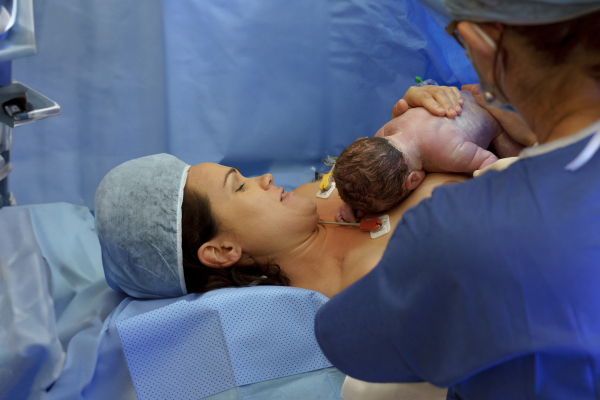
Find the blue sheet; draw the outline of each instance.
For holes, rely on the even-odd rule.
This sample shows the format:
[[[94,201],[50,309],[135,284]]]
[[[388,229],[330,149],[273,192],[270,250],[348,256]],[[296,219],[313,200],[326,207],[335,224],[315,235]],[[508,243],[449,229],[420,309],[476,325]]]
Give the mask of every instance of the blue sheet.
[[[169,305],[149,312],[140,313],[135,307],[136,302],[123,312],[116,322],[138,398],[163,398],[194,399],[201,398],[236,387],[325,368],[332,366],[321,352],[314,336],[314,314],[329,299],[317,292],[296,288],[268,287],[232,288],[215,290],[202,295],[187,295]]]
[[[28,210],[24,209],[10,210],[0,208],[0,285],[0,344],[0,399],[26,399],[30,392],[40,393],[50,386],[60,373],[64,361],[65,355],[59,341],[49,282],[50,271],[38,246],[31,239],[34,235]]]

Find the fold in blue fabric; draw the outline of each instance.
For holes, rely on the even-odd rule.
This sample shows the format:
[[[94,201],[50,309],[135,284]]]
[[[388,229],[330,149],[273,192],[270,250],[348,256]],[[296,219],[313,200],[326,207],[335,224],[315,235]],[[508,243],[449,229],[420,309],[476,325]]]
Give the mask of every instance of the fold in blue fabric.
[[[194,399],[201,398],[236,387],[325,368],[332,366],[322,353],[314,336],[314,314],[328,299],[319,293],[297,288],[265,287],[229,288],[212,291],[203,295],[189,295],[165,307],[131,317],[131,311],[122,313],[117,322],[117,326],[137,395],[141,398],[163,398]]]
[[[66,356],[59,340],[51,292],[50,271],[36,240],[29,212],[25,207],[4,207],[0,212],[0,322],[0,398],[17,400],[37,397],[49,387],[59,375]]]

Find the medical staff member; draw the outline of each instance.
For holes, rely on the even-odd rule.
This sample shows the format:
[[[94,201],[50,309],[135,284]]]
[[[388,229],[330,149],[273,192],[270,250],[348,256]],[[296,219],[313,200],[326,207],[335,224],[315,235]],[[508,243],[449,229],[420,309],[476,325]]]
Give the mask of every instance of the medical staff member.
[[[480,78],[481,94],[490,107],[514,108],[535,134],[539,145],[523,150],[517,161],[502,171],[490,171],[470,181],[439,187],[429,198],[405,213],[376,269],[330,300],[316,315],[316,337],[327,358],[340,370],[357,379],[374,382],[428,381],[448,389],[448,399],[600,399],[600,150],[600,0],[445,0],[446,8],[458,23],[450,24],[450,31],[465,48]]]

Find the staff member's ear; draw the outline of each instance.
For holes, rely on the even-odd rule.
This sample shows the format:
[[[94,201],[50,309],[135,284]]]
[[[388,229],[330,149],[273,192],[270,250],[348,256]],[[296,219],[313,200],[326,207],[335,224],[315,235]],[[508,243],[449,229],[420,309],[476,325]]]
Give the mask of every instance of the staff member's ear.
[[[473,64],[478,71],[481,77],[488,82],[494,82],[493,72],[494,73],[493,64],[497,46],[496,44],[500,37],[500,31],[499,24],[479,24],[463,21],[457,24],[457,31],[467,46],[467,52]]]

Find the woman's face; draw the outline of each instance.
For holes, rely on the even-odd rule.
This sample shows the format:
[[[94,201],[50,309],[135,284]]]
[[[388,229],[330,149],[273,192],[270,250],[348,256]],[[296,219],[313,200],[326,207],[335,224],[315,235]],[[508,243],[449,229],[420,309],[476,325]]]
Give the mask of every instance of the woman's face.
[[[187,186],[209,197],[212,210],[220,226],[221,235],[226,235],[228,240],[232,240],[241,247],[243,252],[256,258],[274,258],[306,240],[314,233],[319,218],[316,204],[307,198],[301,197],[292,192],[284,192],[283,188],[274,186],[273,175],[267,174],[253,178],[247,178],[241,175],[237,169],[211,163],[201,163],[190,168],[186,182]]]

